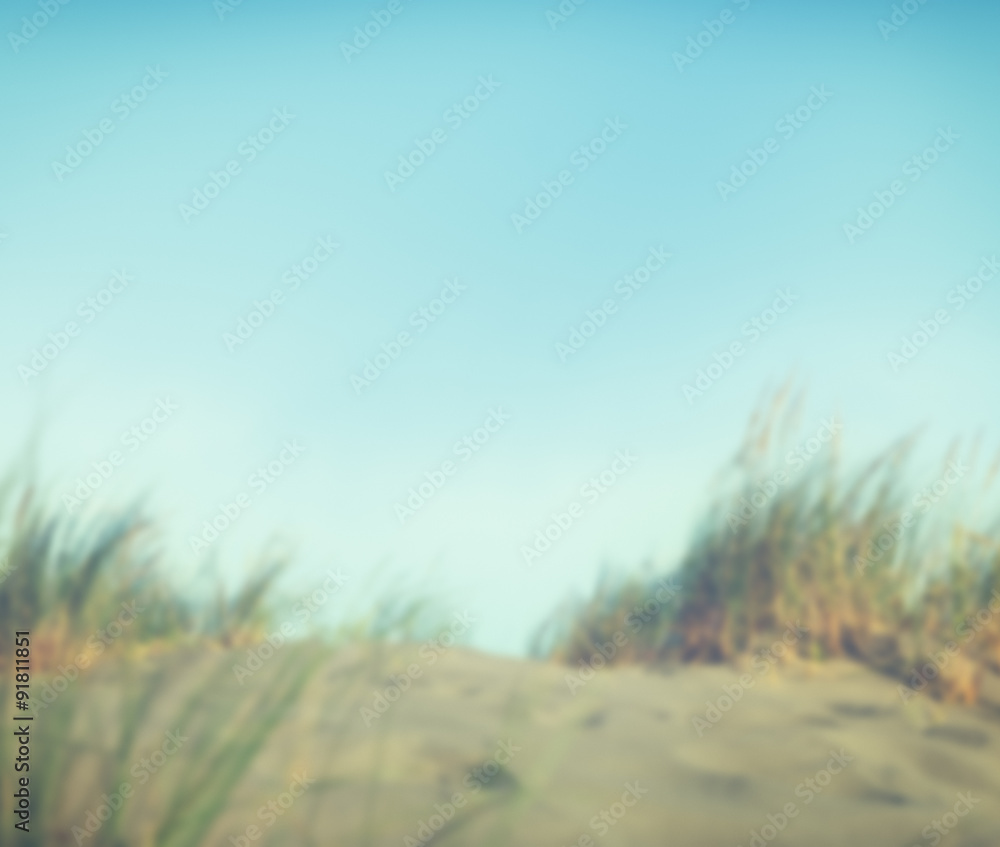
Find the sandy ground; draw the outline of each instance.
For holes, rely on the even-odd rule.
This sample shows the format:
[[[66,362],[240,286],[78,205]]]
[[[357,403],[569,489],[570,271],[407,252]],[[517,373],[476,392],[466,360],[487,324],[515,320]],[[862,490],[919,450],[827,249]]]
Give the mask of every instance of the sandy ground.
[[[516,847],[748,847],[765,844],[819,847],[996,847],[1000,842],[1000,712],[994,707],[944,707],[918,695],[904,705],[894,682],[848,662],[748,671],[753,682],[729,708],[725,687],[735,696],[741,670],[727,667],[603,668],[571,692],[566,667],[498,658],[456,648],[433,658],[416,648],[385,647],[376,652],[352,648],[323,658],[304,690],[242,772],[204,843],[211,845],[491,845]],[[128,844],[148,844],[153,822],[170,813],[162,797],[212,764],[199,764],[198,753],[217,733],[240,732],[256,719],[248,702],[274,689],[276,676],[296,655],[290,646],[240,686],[232,673],[233,657],[219,654],[191,658],[171,670],[131,749],[153,749],[174,725],[191,739],[121,809],[121,834]],[[114,708],[108,705],[122,681],[96,676],[87,689],[93,710],[78,709],[73,734],[82,747],[67,772],[74,788],[57,815],[60,827],[77,824],[109,786],[96,774],[121,738]],[[181,713],[186,691],[205,679],[213,680],[213,698],[227,719],[212,729]],[[710,713],[709,700],[726,709]],[[266,812],[270,800],[281,815]]]

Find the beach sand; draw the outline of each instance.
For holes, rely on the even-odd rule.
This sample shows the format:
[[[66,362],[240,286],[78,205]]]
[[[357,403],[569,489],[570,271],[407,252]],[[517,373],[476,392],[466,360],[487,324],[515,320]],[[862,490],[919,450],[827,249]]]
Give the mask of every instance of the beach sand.
[[[495,657],[456,647],[440,655],[414,646],[349,647],[321,657],[305,688],[237,779],[204,844],[345,845],[487,845],[527,847],[711,847],[764,844],[821,847],[903,847],[943,844],[947,847],[996,847],[1000,842],[1000,712],[995,705],[944,706],[918,694],[904,704],[894,681],[847,662],[769,666],[763,672],[725,666],[603,667],[571,692],[568,666]],[[146,674],[165,670],[163,686],[131,749],[155,749],[166,730],[176,728],[190,740],[117,813],[126,843],[142,844],[169,811],[162,798],[209,767],[197,755],[227,733],[240,733],[257,720],[251,700],[275,690],[275,680],[303,650],[287,645],[240,686],[231,670],[240,653],[151,659]],[[72,735],[81,746],[72,771],[74,790],[57,815],[59,827],[76,825],[113,784],[101,784],[100,764],[119,744],[114,705],[123,682],[110,670],[85,681]],[[224,724],[183,713],[186,692],[205,679],[214,680],[213,700]],[[293,787],[300,796],[283,809],[279,802]],[[282,814],[266,812],[270,800]]]

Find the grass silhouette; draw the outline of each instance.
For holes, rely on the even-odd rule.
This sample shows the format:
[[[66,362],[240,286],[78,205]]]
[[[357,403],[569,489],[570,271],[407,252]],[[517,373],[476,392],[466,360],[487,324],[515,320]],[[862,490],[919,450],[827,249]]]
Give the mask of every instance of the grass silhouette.
[[[98,795],[134,779],[133,768],[166,730],[177,728],[190,739],[149,786],[85,838],[93,847],[198,845],[228,826],[236,797],[263,796],[244,779],[292,713],[310,709],[306,693],[336,648],[359,649],[342,680],[345,697],[381,684],[394,660],[390,643],[415,641],[435,623],[434,602],[397,584],[336,631],[310,635],[287,647],[244,687],[230,672],[245,646],[259,644],[280,618],[275,587],[288,562],[282,555],[266,554],[235,593],[219,589],[207,600],[188,596],[168,583],[153,524],[137,509],[80,518],[47,509],[25,468],[15,468],[0,486],[0,639],[0,699],[12,703],[13,632],[31,631],[33,698],[47,685],[57,695],[39,711],[32,760],[33,825],[24,845],[75,844]],[[670,600],[648,605],[665,575],[603,578],[589,599],[561,607],[537,634],[534,653],[563,663],[591,662],[616,633],[627,632],[612,661],[634,664],[739,662],[774,643],[790,623],[802,628],[791,651],[798,660],[852,659],[943,700],[975,703],[988,675],[1000,676],[1000,616],[988,611],[1000,599],[1000,524],[989,500],[999,463],[980,473],[971,469],[927,510],[916,507],[911,473],[915,437],[905,438],[853,473],[844,470],[838,434],[792,474],[786,460],[801,423],[801,400],[786,385],[750,423],[743,445],[721,477],[719,494],[699,524],[673,578]],[[502,791],[482,793],[435,837],[442,843],[460,843],[465,833],[489,822],[491,844],[505,844],[521,816],[550,789],[549,781],[575,735],[569,725],[553,732],[535,773],[509,777]],[[372,730],[373,752],[360,808],[359,844],[379,844],[393,825],[386,815],[383,787],[394,715],[390,713]],[[92,639],[130,603],[142,607],[121,635],[95,649]],[[357,728],[347,712],[324,738],[327,755],[333,758]],[[301,844],[318,843],[306,823],[289,820],[272,837],[293,837]],[[515,730],[526,718],[515,683],[504,725]],[[10,797],[15,789],[12,770],[0,771],[0,793]],[[13,735],[0,735],[0,759],[12,760]],[[13,811],[4,803],[0,816],[5,832],[14,827]],[[943,460],[940,471],[965,460],[956,448]],[[338,776],[317,775],[324,790],[341,787]],[[320,792],[298,801],[319,811]],[[946,658],[923,672],[934,655]],[[966,458],[974,469],[977,449]]]
[[[781,462],[797,429],[802,400],[785,387],[752,419],[743,444],[728,471],[732,481],[704,516],[675,575],[681,595],[663,608],[656,620],[642,626],[614,658],[620,662],[729,662],[768,647],[791,622],[807,630],[793,646],[796,657],[811,660],[850,657],[945,700],[976,702],[985,673],[1000,673],[1000,617],[989,610],[1000,602],[1000,511],[981,530],[966,523],[986,504],[999,464],[995,459],[982,476],[962,471],[962,494],[973,494],[976,509],[962,511],[969,498],[947,492],[936,500],[933,488],[909,486],[907,471],[916,438],[904,438],[852,475],[843,471],[838,434],[795,475]],[[603,579],[587,601],[561,609],[537,634],[534,651],[570,663],[589,662],[655,590],[655,580],[635,577],[623,580]],[[961,467],[956,447],[946,456],[941,468]],[[921,671],[933,655],[948,657],[941,667]],[[774,480],[784,467],[784,483]]]

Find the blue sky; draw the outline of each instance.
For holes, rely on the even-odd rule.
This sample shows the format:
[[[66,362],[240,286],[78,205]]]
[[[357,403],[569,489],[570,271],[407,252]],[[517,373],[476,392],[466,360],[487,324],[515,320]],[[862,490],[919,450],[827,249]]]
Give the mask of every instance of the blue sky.
[[[10,43],[39,4],[16,0],[0,16],[0,103],[8,120],[0,163],[0,272],[4,448],[12,459],[41,424],[43,474],[57,498],[110,453],[166,397],[178,406],[92,496],[90,508],[103,509],[146,492],[185,579],[206,567],[190,557],[189,537],[243,490],[253,493],[252,505],[213,547],[234,577],[267,539],[280,534],[299,551],[295,585],[309,587],[333,563],[358,579],[383,565],[439,599],[443,608],[479,614],[471,641],[487,649],[516,653],[539,620],[570,591],[588,589],[602,564],[627,571],[648,559],[665,568],[676,561],[761,392],[794,373],[809,390],[806,431],[834,412],[842,416],[847,453],[860,458],[923,423],[929,455],[939,455],[953,435],[994,434],[999,404],[989,376],[998,357],[998,281],[988,282],[960,311],[948,296],[1000,248],[996,30],[1000,10],[988,3],[925,3],[895,31],[879,31],[891,3],[698,2],[681,5],[587,0],[555,27],[546,16],[558,3],[466,4],[401,0],[392,21],[349,61],[341,45],[390,4],[245,1],[223,15],[207,0],[162,6],[71,0],[27,42]],[[527,569],[519,550],[625,449],[637,460],[535,567]],[[457,469],[431,500],[401,524],[394,506],[448,459]],[[705,394],[689,404],[682,388],[736,340],[746,351]],[[912,361],[893,370],[886,357],[942,307],[950,319]],[[223,338],[276,288],[287,296],[243,344],[230,351]],[[413,340],[372,384],[357,392],[350,379],[404,330]],[[898,179],[905,189],[873,226],[852,242],[843,228]],[[304,450],[264,492],[255,492],[247,478],[296,438]],[[240,170],[202,213],[185,221],[180,208],[233,160]],[[37,377],[18,370],[72,319],[81,330]],[[390,189],[385,174],[439,129],[445,138],[411,176]],[[573,181],[521,232],[511,219],[565,170]],[[610,297],[617,309],[573,356],[556,348]],[[320,237],[340,245],[294,292],[281,277],[312,254]],[[615,284],[645,261],[653,248],[672,255],[627,301]],[[453,448],[498,409],[510,418],[465,462]],[[123,269],[134,279],[87,324],[79,308]],[[741,328],[771,305],[781,290],[797,299],[754,343]],[[113,130],[68,174],[53,167],[103,122]],[[767,161],[734,193],[718,186],[770,139]],[[726,10],[729,22],[691,63],[675,58]],[[955,140],[912,180],[903,169],[949,129]],[[581,170],[579,154],[611,121],[620,131]],[[478,91],[486,95],[457,127],[453,106]],[[465,287],[445,308],[433,303],[451,279]],[[410,317],[422,307],[443,310],[422,332]],[[778,123],[803,107],[809,117],[791,134]],[[276,112],[286,115],[281,133],[260,135]],[[120,98],[147,82],[134,109]]]

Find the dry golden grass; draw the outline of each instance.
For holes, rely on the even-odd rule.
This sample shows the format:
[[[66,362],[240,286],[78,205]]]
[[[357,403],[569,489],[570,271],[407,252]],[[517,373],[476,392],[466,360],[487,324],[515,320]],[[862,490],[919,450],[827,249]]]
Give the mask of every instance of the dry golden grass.
[[[786,385],[751,421],[742,447],[727,470],[735,479],[704,517],[676,574],[681,596],[663,608],[656,620],[641,627],[614,659],[620,662],[730,662],[771,645],[789,623],[799,623],[808,631],[794,642],[795,655],[809,660],[851,658],[904,681],[942,650],[948,658],[925,686],[935,697],[956,702],[976,703],[985,675],[1000,672],[1000,616],[990,611],[991,601],[1000,612],[1000,537],[995,520],[983,530],[970,530],[960,506],[970,499],[943,499],[926,510],[914,509],[908,465],[915,439],[905,438],[852,475],[843,471],[839,434],[795,474],[780,459],[786,455],[799,424],[801,401]],[[617,583],[604,580],[587,603],[559,612],[538,638],[537,651],[568,662],[589,661],[617,630],[630,634],[629,611],[654,593],[655,580],[635,578]],[[997,468],[996,460],[981,477],[962,479],[963,495],[972,495],[976,511],[986,506]],[[763,499],[761,485],[783,469],[789,478]],[[878,546],[907,513],[913,519],[882,552]],[[956,448],[943,460],[942,471],[959,456]],[[989,618],[970,626],[970,615]]]

